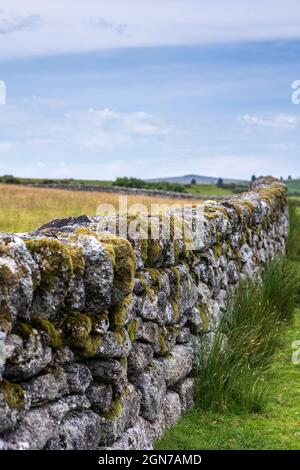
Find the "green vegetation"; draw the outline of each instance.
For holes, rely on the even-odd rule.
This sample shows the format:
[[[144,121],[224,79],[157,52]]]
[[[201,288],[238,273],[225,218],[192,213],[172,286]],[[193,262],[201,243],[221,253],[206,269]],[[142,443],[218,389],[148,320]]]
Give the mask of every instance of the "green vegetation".
[[[122,187],[142,189],[162,190],[167,191],[172,191],[182,193],[186,192],[186,186],[182,184],[178,183],[171,183],[163,181],[161,182],[148,182],[137,178],[129,177],[131,178],[125,177],[121,177],[123,178],[118,178],[113,182],[113,186]]]
[[[298,310],[293,321],[289,326],[285,335],[284,346],[277,355],[270,371],[268,380],[269,400],[266,409],[261,413],[237,412],[205,411],[200,408],[194,408],[172,429],[167,432],[163,438],[156,445],[156,449],[166,450],[171,449],[176,450],[221,449],[239,449],[243,450],[250,449],[285,449],[300,449],[299,429],[300,419],[299,405],[300,387],[300,367],[293,364],[291,360],[293,341],[300,339],[300,310]]]
[[[18,185],[22,184],[35,186],[42,185],[52,186],[59,185],[65,185],[87,187],[91,186],[108,187],[119,187],[141,189],[158,190],[182,193],[189,193],[201,196],[228,196],[234,194],[240,193],[249,189],[245,186],[234,184],[207,184],[198,184],[192,179],[190,184],[184,184],[176,182],[172,182],[163,181],[153,182],[145,181],[141,179],[132,177],[124,177],[118,178],[114,181],[102,180],[63,179],[31,178],[22,178],[11,175],[4,175],[0,177],[0,183],[7,184],[13,184]]]
[[[199,408],[223,411],[227,410],[246,411],[258,412],[264,409],[268,398],[267,375],[275,354],[282,341],[282,333],[296,306],[300,289],[299,279],[293,266],[285,260],[274,260],[264,274],[263,282],[257,282],[249,281],[241,283],[236,292],[234,300],[225,319],[222,323],[205,360],[202,359],[196,373],[195,406]]]

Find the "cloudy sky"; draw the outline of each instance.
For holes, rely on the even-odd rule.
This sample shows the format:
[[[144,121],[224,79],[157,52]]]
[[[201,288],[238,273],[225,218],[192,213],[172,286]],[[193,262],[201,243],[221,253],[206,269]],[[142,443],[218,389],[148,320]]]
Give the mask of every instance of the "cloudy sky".
[[[0,105],[0,174],[40,177],[73,177],[107,179],[125,175],[144,178],[192,173],[215,176],[249,178],[252,173],[300,176],[300,106],[292,103],[292,82],[300,78],[300,2],[296,0],[111,0],[0,0],[0,79],[6,83],[6,105]]]

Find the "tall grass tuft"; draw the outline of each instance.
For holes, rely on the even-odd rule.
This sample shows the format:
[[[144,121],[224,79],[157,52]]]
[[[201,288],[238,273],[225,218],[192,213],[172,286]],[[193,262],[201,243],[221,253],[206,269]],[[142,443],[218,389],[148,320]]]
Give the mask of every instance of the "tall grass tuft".
[[[289,204],[289,232],[287,242],[287,257],[292,260],[299,261],[300,259],[300,209],[297,204],[295,204],[293,200]]]
[[[300,289],[299,278],[292,265],[285,259],[274,259],[266,270],[261,281],[244,281],[238,287],[228,312],[215,335],[210,349],[205,351],[196,371],[195,390],[195,406],[206,409],[259,412],[264,409],[268,401],[268,388],[267,373],[284,336],[285,325],[291,318],[298,301],[298,293]]]

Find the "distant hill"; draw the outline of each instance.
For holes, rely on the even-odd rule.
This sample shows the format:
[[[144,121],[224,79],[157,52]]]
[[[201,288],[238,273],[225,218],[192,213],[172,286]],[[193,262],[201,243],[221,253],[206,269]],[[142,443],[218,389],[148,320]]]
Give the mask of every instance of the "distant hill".
[[[219,178],[214,177],[191,174],[182,176],[172,177],[155,178],[146,180],[146,181],[151,182],[166,182],[173,183],[190,184],[193,179],[196,180],[196,184],[216,184]],[[225,185],[226,184],[233,184],[231,183],[240,184],[246,184],[249,182],[245,180],[232,179],[222,178]]]

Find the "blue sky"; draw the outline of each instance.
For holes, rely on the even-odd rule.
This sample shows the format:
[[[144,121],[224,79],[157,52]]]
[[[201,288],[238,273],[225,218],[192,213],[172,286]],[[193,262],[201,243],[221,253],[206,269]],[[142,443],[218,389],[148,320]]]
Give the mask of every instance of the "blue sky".
[[[7,84],[7,105],[0,105],[0,174],[39,177],[67,177],[109,179],[125,175],[145,178],[193,173],[226,177],[249,178],[252,173],[300,176],[300,107],[291,102],[292,82],[300,78],[300,5],[293,1],[279,2],[237,1],[182,1],[178,0],[105,2],[89,0],[72,2],[68,0],[39,1],[3,0],[0,9],[0,79]]]

